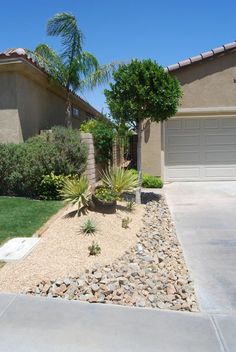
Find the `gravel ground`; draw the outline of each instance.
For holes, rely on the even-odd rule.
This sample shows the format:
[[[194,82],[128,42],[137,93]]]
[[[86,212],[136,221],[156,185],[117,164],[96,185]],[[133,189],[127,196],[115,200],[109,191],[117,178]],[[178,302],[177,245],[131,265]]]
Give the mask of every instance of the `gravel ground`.
[[[41,281],[55,279],[59,277],[73,277],[77,276],[86,269],[92,268],[95,265],[103,265],[110,264],[123,254],[128,249],[137,243],[137,234],[142,224],[142,219],[144,211],[144,205],[136,206],[134,213],[127,212],[124,207],[125,203],[120,203],[116,214],[105,214],[90,212],[86,215],[78,216],[73,216],[74,207],[67,208],[61,216],[51,223],[49,227],[44,233],[39,243],[27,257],[19,262],[11,263],[7,263],[0,271],[0,292],[14,292],[19,293],[37,285]],[[98,231],[93,235],[84,235],[81,231],[81,226],[87,218],[93,219],[97,226]],[[89,256],[88,247],[93,241],[98,242],[101,248],[101,254],[97,257]],[[128,229],[123,229],[121,225],[122,219],[127,216],[132,220]]]
[[[43,280],[36,286],[31,289],[26,293],[37,295],[87,301],[91,303],[113,303],[123,305],[187,311],[198,311],[193,283],[187,270],[180,245],[177,238],[168,207],[163,196],[159,196],[159,200],[148,202],[145,208],[145,213],[143,217],[143,226],[137,236],[137,240],[136,244],[117,259],[106,265],[102,265],[98,263],[92,267],[87,267],[84,272],[77,276],[59,276],[54,280]],[[131,236],[128,232],[126,236]],[[144,195],[147,199],[148,194]]]

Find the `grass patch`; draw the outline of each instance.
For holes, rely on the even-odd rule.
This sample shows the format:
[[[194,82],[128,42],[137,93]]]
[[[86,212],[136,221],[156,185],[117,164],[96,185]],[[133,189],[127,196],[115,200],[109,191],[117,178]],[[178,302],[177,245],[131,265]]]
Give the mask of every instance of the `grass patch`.
[[[61,208],[63,207],[63,202],[59,201],[48,201],[34,200],[25,198],[15,197],[0,197],[0,244],[10,238],[17,237],[30,237],[53,215]]]

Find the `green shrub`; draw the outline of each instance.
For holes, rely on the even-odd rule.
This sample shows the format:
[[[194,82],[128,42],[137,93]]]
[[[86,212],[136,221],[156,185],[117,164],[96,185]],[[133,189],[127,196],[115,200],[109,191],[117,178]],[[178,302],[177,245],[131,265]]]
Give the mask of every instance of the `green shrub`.
[[[63,199],[68,203],[76,204],[77,202],[78,208],[78,215],[80,215],[80,211],[88,206],[91,194],[90,191],[90,187],[88,179],[86,176],[82,176],[78,179],[69,179],[65,180],[64,185],[60,193]]]
[[[95,197],[102,201],[107,202],[111,202],[115,200],[117,200],[118,196],[117,191],[116,193],[113,189],[106,187],[98,187],[95,191]]]
[[[15,144],[0,144],[0,193],[6,195],[13,195],[33,197],[39,197],[41,190],[41,183],[45,175],[50,175],[52,171],[56,175],[80,174],[85,170],[87,158],[87,146],[81,142],[79,131],[70,128],[60,127],[54,127],[51,134],[44,134],[30,138],[25,143]]]
[[[93,255],[95,256],[100,254],[101,252],[101,248],[98,243],[93,241],[92,243],[93,244],[88,247],[89,253],[89,255]]]
[[[112,158],[112,149],[113,141],[115,134],[114,128],[113,127],[111,123],[104,121],[96,119],[92,119],[83,123],[80,128],[80,131],[87,133],[91,133],[93,136],[95,146],[96,150],[96,161],[99,163],[103,164],[107,164]]]
[[[129,170],[127,170],[122,167],[113,167],[103,172],[102,175],[101,179],[104,185],[111,188],[112,189],[120,195],[125,192],[132,191],[138,186],[138,180],[137,175],[136,175]]]
[[[48,175],[44,175],[42,180],[40,184],[40,198],[48,200],[57,200],[61,199],[61,195],[60,192],[62,189],[65,181],[68,176],[60,175],[56,175],[52,172]]]
[[[163,182],[160,178],[147,174],[143,174],[142,179],[142,186],[145,188],[162,188],[163,186]]]
[[[147,188],[162,188],[163,186],[163,182],[159,177],[153,176],[147,173],[143,173],[142,176],[142,187]],[[135,175],[138,175],[138,173],[136,169],[130,169],[131,173]]]

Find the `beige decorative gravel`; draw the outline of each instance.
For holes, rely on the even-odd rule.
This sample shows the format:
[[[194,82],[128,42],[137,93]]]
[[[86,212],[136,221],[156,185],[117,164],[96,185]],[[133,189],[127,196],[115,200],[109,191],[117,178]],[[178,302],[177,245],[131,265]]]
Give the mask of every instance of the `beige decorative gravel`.
[[[73,277],[77,276],[84,270],[98,265],[109,264],[122,255],[129,249],[135,245],[137,241],[137,235],[142,225],[142,219],[144,211],[144,206],[140,205],[136,206],[134,212],[127,212],[125,208],[125,203],[120,203],[119,208],[115,214],[102,214],[89,211],[87,215],[83,215],[79,217],[77,215],[70,217],[71,212],[77,208],[69,207],[55,220],[51,223],[49,227],[43,234],[39,243],[25,259],[15,263],[7,263],[0,271],[0,292],[12,292],[16,293],[26,291],[28,288],[33,287],[43,280],[52,279],[60,277]],[[98,231],[93,235],[84,235],[81,231],[81,226],[87,218],[93,219],[97,226]],[[88,247],[93,241],[98,242],[101,248],[101,254],[98,256],[89,256]],[[121,225],[123,217],[129,217],[131,221],[128,229],[123,229]]]

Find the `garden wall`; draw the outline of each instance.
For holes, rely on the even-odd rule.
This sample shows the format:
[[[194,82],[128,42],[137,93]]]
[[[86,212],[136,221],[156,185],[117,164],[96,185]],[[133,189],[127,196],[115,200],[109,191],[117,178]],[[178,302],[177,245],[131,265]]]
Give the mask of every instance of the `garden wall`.
[[[85,173],[85,174],[88,178],[90,183],[92,186],[95,185],[96,181],[97,181],[96,174],[95,152],[94,144],[92,134],[88,133],[81,133],[81,138],[83,142],[87,144],[88,148],[88,154],[87,167]]]

